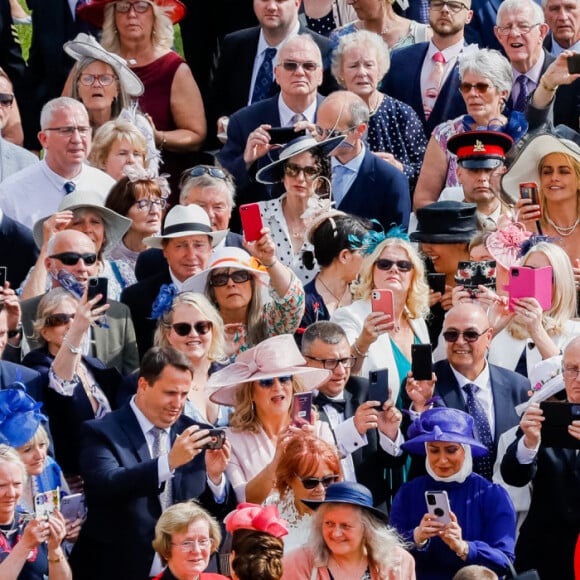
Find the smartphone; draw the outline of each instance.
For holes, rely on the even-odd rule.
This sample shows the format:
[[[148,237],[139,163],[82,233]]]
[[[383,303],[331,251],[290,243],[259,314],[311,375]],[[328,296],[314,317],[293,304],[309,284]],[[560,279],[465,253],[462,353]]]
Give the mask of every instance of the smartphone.
[[[533,205],[540,205],[540,200],[538,192],[538,185],[534,182],[528,182],[519,184],[520,196],[521,199],[530,199]]]
[[[431,380],[432,376],[432,348],[430,344],[412,344],[411,347],[412,369],[413,378],[416,380]]]
[[[375,409],[382,409],[383,404],[387,401],[389,397],[388,374],[388,368],[383,368],[369,371],[369,383],[368,400],[379,401],[380,405]]]
[[[242,226],[245,240],[249,242],[256,241],[261,238],[261,231],[263,227],[263,223],[260,211],[260,206],[256,203],[247,204],[241,205],[239,209]]]
[[[299,131],[295,131],[293,127],[274,127],[268,130],[271,138],[271,143],[276,144],[286,144],[292,141],[297,138],[305,135],[307,131],[303,130]]]
[[[392,320],[394,317],[394,313],[393,294],[391,290],[387,289],[376,289],[371,291],[371,301],[372,311],[390,315]]]
[[[567,62],[568,72],[571,74],[576,74],[580,73],[580,54],[577,54],[570,56],[567,58]]]
[[[296,393],[293,395],[292,414],[292,422],[295,426],[300,427],[306,424],[310,425],[312,418],[312,411],[313,391],[308,392]]]
[[[107,303],[108,283],[108,279],[104,277],[91,277],[88,281],[88,295],[87,293],[88,300],[95,298],[98,294],[102,295],[101,299],[96,303],[95,307],[103,306]]]
[[[540,268],[532,268],[524,266],[511,266],[509,274],[509,282],[507,286],[509,297],[509,310],[514,312],[513,303],[514,299],[530,297],[535,297],[543,310],[550,310],[552,303],[552,270],[551,266],[547,266]]]
[[[37,519],[46,518],[54,514],[55,511],[60,509],[60,490],[57,486],[57,489],[37,494],[34,498],[34,503],[35,515]]]
[[[226,439],[226,435],[224,429],[210,429],[208,435],[211,439],[210,442],[204,445],[202,449],[209,449],[213,450],[222,448],[224,444]]]
[[[428,512],[430,514],[435,516],[438,521],[444,524],[447,524],[451,522],[450,513],[450,508],[448,496],[446,491],[426,491],[425,494]]]
[[[60,510],[66,521],[73,521],[79,518],[84,518],[86,514],[86,510],[85,497],[83,493],[78,493],[65,496],[61,499]]]
[[[455,276],[455,280],[458,285],[463,285],[465,289],[469,291],[472,298],[476,296],[479,290],[478,286],[482,285],[495,291],[496,279],[496,260],[486,260],[484,261],[459,261],[457,272]]]
[[[7,267],[1,265],[0,270],[0,292],[4,287],[5,283],[7,279]]]
[[[580,441],[568,433],[568,426],[575,420],[580,420],[580,404],[561,402],[540,402],[540,408],[542,409],[544,419],[541,429],[541,440],[544,447],[580,449]]]
[[[443,273],[427,273],[427,281],[430,289],[436,292],[443,294],[445,293],[445,287],[446,275]]]

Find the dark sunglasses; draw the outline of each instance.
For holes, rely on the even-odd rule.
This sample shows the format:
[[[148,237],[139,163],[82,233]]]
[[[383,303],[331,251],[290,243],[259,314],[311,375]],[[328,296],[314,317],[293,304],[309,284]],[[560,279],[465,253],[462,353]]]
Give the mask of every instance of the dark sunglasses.
[[[267,388],[272,388],[276,379],[277,378],[280,383],[287,383],[293,381],[293,375],[288,375],[286,376],[281,376],[273,378],[265,379],[259,379],[257,382],[260,387]]]
[[[213,287],[221,287],[227,285],[229,279],[238,284],[247,282],[251,280],[252,275],[249,271],[245,270],[237,270],[230,273],[220,273],[212,275],[209,280],[209,285]]]
[[[64,313],[53,313],[45,317],[44,327],[48,328],[62,326],[66,324],[75,317],[74,313],[70,314]]]
[[[319,478],[310,477],[304,478],[299,477],[300,480],[305,489],[310,490],[314,489],[321,483],[325,489],[330,485],[337,482],[340,476],[336,475],[330,475],[319,479]]]
[[[74,252],[65,252],[48,256],[52,259],[57,259],[67,266],[75,266],[81,258],[86,265],[92,265],[96,263],[97,259],[97,255],[94,253],[84,253],[82,254]]]
[[[12,105],[14,101],[14,95],[5,93],[0,93],[0,105],[7,107],[13,106]]]
[[[192,328],[199,335],[205,335],[211,331],[213,327],[213,323],[210,321],[200,321],[193,324],[182,322],[184,323],[175,323],[171,325],[171,326],[177,335],[183,337],[188,336],[192,332]]]
[[[217,167],[205,165],[198,165],[188,170],[188,175],[192,177],[199,177],[203,175],[209,175],[215,178],[225,180],[228,178],[224,171]]]
[[[318,63],[311,61],[302,62],[294,61],[285,61],[280,64],[286,71],[293,72],[297,70],[300,66],[305,72],[314,72],[320,66]]]
[[[473,89],[475,89],[477,93],[482,94],[486,93],[492,86],[492,85],[483,82],[473,83],[462,82],[459,87],[459,91],[463,94],[467,94]]]
[[[312,181],[317,178],[320,174],[320,169],[315,166],[301,166],[287,161],[283,168],[284,174],[289,177],[296,177],[302,172],[304,176],[307,181]]]
[[[402,272],[409,272],[414,268],[413,263],[407,260],[398,260],[396,261],[388,259],[377,259],[375,264],[379,270],[388,271],[392,269],[396,265],[398,270]]]
[[[450,343],[454,343],[458,340],[460,335],[462,335],[465,341],[469,343],[474,343],[483,335],[489,330],[489,328],[479,333],[474,330],[467,330],[462,332],[455,330],[449,330],[442,333],[443,337],[445,341]]]

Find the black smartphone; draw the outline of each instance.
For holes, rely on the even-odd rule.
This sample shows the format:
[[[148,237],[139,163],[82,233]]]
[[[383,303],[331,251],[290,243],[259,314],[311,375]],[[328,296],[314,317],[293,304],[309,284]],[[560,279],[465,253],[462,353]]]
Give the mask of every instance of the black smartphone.
[[[5,283],[7,279],[7,267],[1,265],[0,270],[0,289],[1,291],[4,287]]]
[[[576,54],[567,58],[567,62],[568,72],[571,74],[576,74],[580,73],[580,54]]]
[[[291,127],[274,127],[268,130],[271,138],[271,143],[276,144],[286,144],[293,140],[306,134],[305,130],[300,131],[296,131]]]
[[[368,401],[379,401],[380,405],[376,408],[380,410],[389,397],[388,374],[388,368],[383,368],[369,371],[369,382]]]
[[[202,449],[208,449],[212,450],[221,449],[225,443],[226,437],[225,431],[222,429],[210,429],[208,435],[211,439],[210,442],[204,445]]]
[[[102,297],[96,304],[95,307],[103,306],[107,303],[108,283],[108,279],[103,277],[90,277],[88,283],[88,292],[87,297],[89,301],[101,293]]]
[[[431,380],[432,376],[432,348],[430,344],[411,344],[412,370],[414,380]]]
[[[427,281],[430,289],[436,292],[443,294],[445,293],[445,287],[446,275],[443,273],[427,273]]]
[[[540,403],[544,419],[541,429],[541,435],[542,445],[546,447],[580,449],[580,441],[568,433],[568,426],[575,420],[580,420],[580,404],[561,402],[547,402],[545,401]]]

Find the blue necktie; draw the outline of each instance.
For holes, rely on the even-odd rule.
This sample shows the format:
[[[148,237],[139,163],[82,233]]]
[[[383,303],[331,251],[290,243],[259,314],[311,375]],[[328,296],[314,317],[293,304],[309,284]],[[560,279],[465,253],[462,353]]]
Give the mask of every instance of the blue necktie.
[[[493,439],[491,432],[490,425],[482,405],[475,396],[479,388],[476,384],[468,383],[462,387],[466,394],[466,403],[467,411],[474,420],[474,430],[475,438],[487,448],[489,453],[483,457],[473,459],[474,471],[491,481],[493,473],[494,458]]]
[[[263,61],[258,71],[252,95],[251,102],[252,104],[265,99],[270,96],[273,83],[273,69],[272,62],[277,50],[273,48],[266,48]]]
[[[341,164],[337,164],[332,167],[332,195],[337,208],[344,198],[347,192],[346,187],[346,182],[351,172],[349,168]]]
[[[76,186],[74,182],[70,181],[64,183],[63,187],[65,191],[66,196],[67,195],[75,191],[76,190]]]
[[[525,113],[527,101],[529,96],[529,92],[527,84],[529,79],[524,75],[519,75],[516,80],[519,86],[519,93],[516,101],[514,105],[514,110],[520,112]]]

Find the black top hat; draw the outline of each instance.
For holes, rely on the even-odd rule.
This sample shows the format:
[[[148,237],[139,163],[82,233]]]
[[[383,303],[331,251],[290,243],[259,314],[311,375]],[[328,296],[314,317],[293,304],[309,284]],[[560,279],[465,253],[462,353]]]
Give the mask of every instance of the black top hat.
[[[474,131],[457,134],[453,136],[448,140],[447,147],[450,152],[456,155],[459,165],[467,169],[493,169],[500,166],[503,162],[506,154],[513,144],[513,140],[509,135],[495,131]]]
[[[410,235],[410,241],[432,243],[454,243],[469,242],[477,231],[476,204],[447,200],[433,203],[418,209],[416,213],[418,224],[418,229]]]

